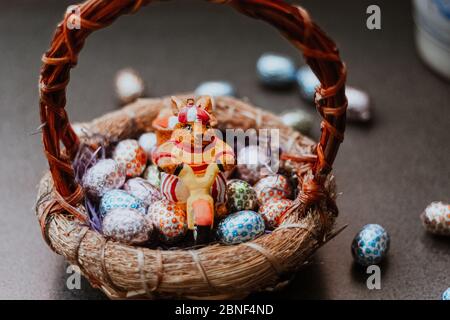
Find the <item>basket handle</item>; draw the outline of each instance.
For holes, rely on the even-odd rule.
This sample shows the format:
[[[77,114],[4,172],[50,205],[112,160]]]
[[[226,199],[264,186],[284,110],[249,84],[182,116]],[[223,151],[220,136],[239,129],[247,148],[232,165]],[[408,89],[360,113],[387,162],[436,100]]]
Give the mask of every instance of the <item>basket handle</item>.
[[[42,126],[44,149],[57,192],[69,205],[75,205],[82,195],[82,189],[75,181],[71,163],[79,147],[79,140],[69,122],[66,110],[66,88],[69,82],[70,71],[77,63],[77,58],[88,36],[94,31],[110,25],[121,15],[135,12],[143,6],[149,4],[152,0],[89,0],[77,6],[79,17],[70,12],[66,14],[64,20],[58,24],[49,49],[42,58],[43,64],[40,75],[40,115]],[[253,18],[264,20],[276,28],[296,47],[302,52],[308,64],[319,79],[321,84],[316,93],[316,106],[323,119],[321,127],[321,137],[316,149],[317,159],[313,167],[315,180],[321,181],[330,171],[344,134],[347,102],[345,95],[346,68],[333,41],[311,20],[307,12],[300,7],[288,4],[281,0],[206,0],[214,3],[227,4],[242,13]],[[69,27],[75,17],[82,27],[74,30]]]

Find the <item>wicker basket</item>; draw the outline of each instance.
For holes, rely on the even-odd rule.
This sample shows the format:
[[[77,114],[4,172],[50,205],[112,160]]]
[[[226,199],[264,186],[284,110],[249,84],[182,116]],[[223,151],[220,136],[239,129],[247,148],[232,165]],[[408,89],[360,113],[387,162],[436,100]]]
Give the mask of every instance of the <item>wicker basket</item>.
[[[107,114],[89,123],[78,124],[75,130],[69,123],[65,108],[65,92],[69,79],[70,69],[76,65],[78,55],[89,33],[110,24],[122,14],[132,13],[152,1],[126,0],[90,0],[80,5],[81,30],[70,30],[67,26],[72,16],[68,14],[56,30],[51,47],[44,55],[40,81],[40,109],[45,153],[51,170],[40,182],[36,211],[45,240],[55,252],[64,256],[71,263],[79,266],[81,271],[94,287],[98,287],[111,298],[162,297],[209,298],[242,298],[252,292],[277,288],[288,281],[297,269],[301,267],[314,252],[338,232],[332,230],[337,213],[334,181],[330,172],[345,129],[346,98],[344,92],[346,69],[333,42],[311,21],[305,10],[278,0],[210,0],[210,2],[227,4],[246,15],[266,21],[280,30],[283,35],[302,51],[308,63],[321,81],[321,86],[317,88],[316,105],[323,118],[321,139],[317,144],[287,127],[274,115],[236,99],[225,97],[216,99],[216,113],[220,128],[279,128],[284,160],[291,160],[299,177],[298,195],[287,213],[283,224],[271,233],[262,236],[253,241],[233,246],[214,244],[199,248],[164,250],[135,247],[107,240],[100,234],[90,229],[86,223],[87,216],[83,204],[83,190],[75,181],[71,163],[77,152],[81,142],[91,145],[106,144],[152,130],[152,124],[160,109],[168,103],[168,99],[142,99],[118,111]]]

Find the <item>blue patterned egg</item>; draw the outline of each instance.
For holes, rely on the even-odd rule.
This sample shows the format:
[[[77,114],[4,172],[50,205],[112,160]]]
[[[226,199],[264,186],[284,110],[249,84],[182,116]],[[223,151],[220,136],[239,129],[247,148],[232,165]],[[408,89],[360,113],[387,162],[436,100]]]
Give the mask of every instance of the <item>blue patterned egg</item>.
[[[269,87],[277,88],[284,87],[292,85],[295,81],[295,77],[296,69],[295,64],[290,58],[283,55],[266,53],[259,58],[257,62],[257,73],[260,80],[263,84]]]
[[[355,262],[363,266],[367,266],[380,263],[387,253],[390,245],[390,237],[386,230],[381,226],[377,224],[368,224],[363,227],[354,238],[351,248],[352,254]]]
[[[297,82],[298,88],[299,86],[300,93],[305,100],[312,102],[314,101],[315,92],[315,88],[321,83],[308,65],[302,67],[298,69],[296,76]]]
[[[236,96],[236,91],[234,87],[231,83],[224,81],[208,81],[210,82],[206,82],[202,83],[196,88],[195,93],[196,96],[204,96],[206,95],[214,97],[223,96]]]
[[[450,300],[450,287],[448,288],[443,292],[442,296],[442,300]]]
[[[246,242],[254,239],[264,233],[265,227],[263,218],[256,212],[248,210],[244,210],[230,215],[220,222],[217,228],[217,236],[220,242],[229,245]]]
[[[107,192],[104,195],[101,199],[99,209],[100,213],[103,217],[110,211],[117,208],[121,208],[134,209],[140,212],[145,215],[146,213],[146,209],[144,203],[140,200],[134,196],[122,190],[115,189]]]

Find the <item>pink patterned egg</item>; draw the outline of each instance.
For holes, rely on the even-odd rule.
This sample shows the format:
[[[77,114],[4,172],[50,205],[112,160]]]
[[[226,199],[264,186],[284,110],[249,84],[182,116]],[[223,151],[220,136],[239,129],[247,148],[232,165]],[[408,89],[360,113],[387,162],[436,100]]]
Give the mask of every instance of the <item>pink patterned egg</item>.
[[[147,161],[147,156],[145,152],[139,145],[137,141],[132,139],[127,139],[119,142],[115,149],[113,153],[113,159],[117,161],[120,165],[124,166],[127,177],[136,177],[141,175],[145,169]]]
[[[91,195],[97,198],[101,197],[107,192],[114,189],[120,188],[124,184],[125,180],[125,172],[124,168],[115,161],[111,159],[104,159],[99,161],[86,172],[83,178],[82,184],[86,191]]]
[[[262,216],[265,222],[266,228],[271,229],[277,228],[280,225],[284,218],[284,215],[289,207],[292,205],[292,201],[287,199],[280,199],[278,200],[270,201],[266,203],[259,208],[259,212]]]
[[[168,244],[171,244],[182,238],[186,235],[188,229],[187,226],[187,220],[186,213],[182,210],[176,207],[176,205],[165,199],[162,199],[151,204],[148,209],[147,217],[153,224],[154,228],[158,231],[160,240]]]
[[[142,178],[138,177],[134,178],[128,180],[123,187],[123,189],[143,202],[146,207],[147,207],[154,202],[160,200],[162,197],[160,191],[156,188],[149,182]]]
[[[288,180],[282,175],[276,174],[265,177],[260,180],[255,184],[254,189],[261,204],[264,204],[268,201],[290,198],[292,195],[292,188]]]

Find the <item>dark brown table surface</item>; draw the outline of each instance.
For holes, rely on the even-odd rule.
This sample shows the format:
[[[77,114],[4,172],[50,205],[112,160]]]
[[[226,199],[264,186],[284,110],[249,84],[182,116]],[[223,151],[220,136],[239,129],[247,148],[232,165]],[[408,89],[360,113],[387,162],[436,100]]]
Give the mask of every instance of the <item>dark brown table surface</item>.
[[[366,126],[349,125],[334,169],[341,194],[338,201],[340,209],[339,225],[350,224],[346,230],[317,253],[312,264],[299,273],[289,287],[275,297],[300,299],[439,299],[440,295],[450,284],[450,241],[425,234],[418,217],[429,202],[437,200],[450,201],[450,163],[449,159],[450,97],[449,84],[431,73],[418,57],[414,45],[410,1],[377,1],[382,11],[382,30],[369,31],[365,25],[367,6],[372,2],[359,0],[346,1],[298,1],[307,8],[315,19],[336,41],[349,68],[349,84],[363,88],[372,95],[375,114],[373,124]],[[241,97],[248,97],[254,104],[278,113],[289,108],[311,108],[302,102],[296,90],[275,93],[262,89],[256,80],[255,59],[268,50],[292,55],[299,64],[304,63],[296,51],[269,26],[247,18],[227,8],[198,1],[183,0],[149,6],[134,16],[123,17],[111,27],[91,36],[79,58],[79,66],[73,71],[68,96],[68,109],[72,121],[88,120],[117,108],[113,92],[113,76],[119,68],[131,66],[140,71],[148,84],[150,97],[194,89],[199,82],[212,79],[225,79],[235,84]],[[16,0],[3,3],[0,16],[0,299],[105,299],[104,295],[83,281],[81,290],[68,290],[65,285],[67,277],[65,260],[50,251],[42,239],[33,209],[38,181],[47,167],[42,151],[40,135],[31,135],[39,125],[37,87],[41,56],[48,46],[55,26],[69,2],[58,0],[25,1]],[[381,265],[382,290],[367,290],[365,271],[354,267],[350,251],[351,241],[356,232],[366,223],[379,223],[389,231],[392,238],[388,259]],[[319,130],[317,117],[313,137],[317,139]],[[272,295],[264,294],[253,296],[257,298]]]

